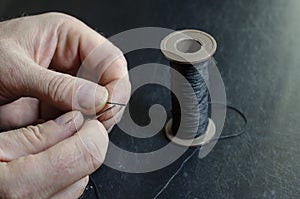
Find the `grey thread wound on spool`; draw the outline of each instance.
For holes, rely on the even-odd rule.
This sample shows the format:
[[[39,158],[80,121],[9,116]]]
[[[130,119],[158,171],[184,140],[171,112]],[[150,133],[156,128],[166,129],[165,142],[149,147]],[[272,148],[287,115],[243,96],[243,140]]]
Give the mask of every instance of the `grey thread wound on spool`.
[[[192,88],[197,97],[197,101],[190,97],[192,94],[186,89],[186,82],[181,82],[176,79],[171,70],[171,87],[173,91],[178,90],[181,95],[183,95],[178,98],[182,99],[179,105],[176,95],[172,95],[172,116],[173,120],[172,124],[172,132],[175,134],[178,130],[180,124],[184,130],[178,133],[177,136],[184,139],[192,139],[199,136],[205,132],[207,128],[208,122],[208,87],[207,83],[209,80],[208,71],[208,67],[210,60],[207,61],[195,65],[189,64],[180,64],[173,62],[170,63],[171,67],[177,71],[185,77]],[[191,127],[196,125],[197,127],[198,125],[197,132],[190,132]]]
[[[208,109],[209,111],[208,100],[209,95],[208,88],[209,77],[208,68],[211,64],[215,64],[212,56],[216,50],[216,43],[213,37],[206,33],[198,30],[180,30],[172,33],[165,37],[161,43],[161,49],[166,58],[170,60],[170,66],[184,76],[187,82],[179,81],[174,74],[174,70],[171,70],[171,89],[177,93],[177,96],[172,95],[172,121],[171,119],[172,126],[170,130],[169,121],[166,126],[167,135],[170,139],[170,132],[175,136],[183,140],[192,140],[196,137],[200,138],[202,134],[206,133],[206,131],[215,131],[215,127],[212,121],[208,117]],[[191,86],[194,93],[189,93],[187,86]],[[177,133],[179,127],[184,130]],[[189,129],[197,129],[197,132],[193,132]],[[179,144],[187,145],[186,144],[179,140]],[[196,100],[190,95],[196,95]],[[210,134],[214,134],[214,132],[207,132]],[[177,97],[181,101],[178,103]],[[199,139],[196,144],[201,142]],[[211,128],[207,128],[209,124]]]

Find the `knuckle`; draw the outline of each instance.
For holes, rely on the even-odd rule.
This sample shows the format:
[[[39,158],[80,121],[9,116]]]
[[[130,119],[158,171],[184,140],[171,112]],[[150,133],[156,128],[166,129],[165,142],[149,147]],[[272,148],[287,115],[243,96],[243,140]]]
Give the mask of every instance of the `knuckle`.
[[[39,142],[39,143],[44,141],[44,137],[42,132],[42,128],[41,125],[38,125],[34,126],[28,126],[26,129],[30,134],[32,138],[33,139],[38,142]]]
[[[119,77],[117,78],[123,78],[127,76],[128,75],[127,62],[123,55],[123,54],[115,60],[112,64],[114,65],[112,66],[118,68],[118,75]]]
[[[57,12],[53,11],[54,12],[49,12],[44,14],[45,16],[58,17],[62,17],[68,15],[66,14],[61,12]]]
[[[70,15],[60,12],[47,12],[49,13],[45,13],[44,16],[51,18],[53,18],[57,20],[58,19],[66,20],[67,19],[71,17]]]
[[[127,62],[124,56],[123,57],[123,53],[122,55],[116,62],[117,66],[118,66],[122,68],[126,68],[127,70]]]
[[[123,55],[123,54],[115,60],[112,64],[111,66],[112,68],[116,68],[118,72],[115,74],[115,78],[119,80],[119,81],[123,83],[121,84],[126,84],[126,88],[128,83],[129,84],[130,84],[129,79],[127,66],[127,62]]]
[[[68,75],[50,75],[46,74],[46,79],[49,79],[48,83],[46,86],[45,91],[47,95],[53,98],[55,102],[59,103],[63,103],[64,101],[64,99],[71,99],[69,98],[65,98],[70,96],[67,96],[65,95],[71,95],[72,93],[72,88],[74,84],[74,79],[72,76]]]
[[[30,143],[30,145],[24,143],[25,145],[23,146],[34,146],[32,147],[39,146],[43,146],[43,144],[46,140],[44,139],[48,139],[43,135],[43,133],[41,125],[32,126],[32,125],[25,128],[21,128],[22,135],[24,136],[26,141]],[[24,140],[23,138],[21,141]]]
[[[50,12],[45,14],[46,18],[50,18],[57,22],[59,22],[61,24],[66,25],[70,25],[75,22],[76,23],[81,22],[78,19],[70,15],[60,12]]]
[[[53,25],[57,25],[58,30],[63,31],[71,27],[76,27],[75,23],[76,24],[78,24],[80,21],[74,17],[70,15],[60,12],[50,12],[48,13],[42,14],[43,18],[44,16],[43,20],[49,22]]]

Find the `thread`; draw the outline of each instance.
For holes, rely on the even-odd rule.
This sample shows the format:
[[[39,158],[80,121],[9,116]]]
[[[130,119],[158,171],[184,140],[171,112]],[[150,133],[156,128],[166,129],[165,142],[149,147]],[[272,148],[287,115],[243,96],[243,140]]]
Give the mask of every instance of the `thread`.
[[[192,139],[199,136],[205,132],[207,128],[208,122],[208,113],[209,109],[208,102],[209,95],[208,94],[208,86],[207,84],[209,80],[208,69],[209,66],[212,62],[211,58],[204,62],[192,65],[193,64],[186,64],[182,63],[170,62],[170,66],[184,76],[187,82],[178,81],[172,71],[171,69],[171,87],[173,91],[177,90],[177,91],[181,96],[172,95],[172,116],[173,120],[172,131],[174,135],[177,133],[180,124],[186,131],[176,134],[176,136],[185,139]],[[191,91],[186,88],[190,86],[193,88],[193,93],[188,93]],[[197,128],[197,133],[189,131],[189,129],[194,129]],[[177,98],[178,96],[181,100],[179,105]],[[196,95],[197,100],[195,101],[193,95]]]
[[[216,44],[214,39],[209,35],[203,32],[195,30],[186,30],[173,33],[167,36],[161,43],[162,50],[165,56],[171,61],[170,66],[184,76],[188,83],[188,84],[177,80],[171,73],[171,88],[181,92],[174,92],[181,95],[179,99],[184,99],[178,104],[176,96],[172,96],[172,119],[167,124],[174,124],[169,128],[166,124],[166,131],[167,135],[171,132],[184,139],[190,139],[195,140],[205,133],[209,134],[209,126],[214,126],[214,128],[211,128],[214,136],[215,127],[214,124],[208,117],[209,108],[209,104],[208,100],[209,96],[208,91],[208,80],[209,82],[208,68],[211,64],[215,64],[212,57],[216,49]],[[204,142],[199,142],[198,147],[183,161],[175,172],[154,197],[156,199],[165,191],[171,182],[180,172],[188,161],[193,157],[196,152],[200,150],[200,146],[202,146],[216,140],[233,138],[242,135],[244,132],[244,128],[242,131],[229,135],[225,135],[218,138],[208,140]],[[185,131],[181,134],[177,134],[179,123],[183,129],[194,129],[191,126],[197,125],[197,133]],[[224,105],[228,108],[232,109],[242,116],[245,122],[245,128],[247,124],[247,119],[241,111],[233,107]],[[93,180],[91,180],[95,187],[96,198],[99,198],[99,193],[96,185]],[[189,89],[184,89],[190,85],[193,89],[193,93],[185,92]],[[196,94],[197,100],[194,100],[191,96],[192,94]],[[121,105],[116,103],[107,103],[113,105]],[[182,145],[187,146],[183,143]],[[104,110],[105,112],[109,110]]]
[[[229,133],[225,133],[225,135],[221,135],[220,137],[212,139],[211,141],[216,141],[221,140],[232,139],[240,136],[244,134],[248,123],[248,120],[244,113],[237,108],[234,107],[234,106],[222,104],[220,103],[213,103],[216,104],[221,105],[227,107],[225,108],[230,109],[238,114],[244,122],[244,123],[241,128],[241,129],[235,132]],[[175,177],[177,177],[180,172],[192,157],[199,151],[201,147],[198,147],[193,150],[193,151],[188,157],[183,160],[183,161],[175,171],[158,192],[154,195],[153,199],[157,199],[168,187]],[[203,145],[208,144],[210,143],[206,143]],[[210,101],[209,104],[211,104]]]
[[[126,106],[126,104],[119,103],[113,102],[108,102],[105,104],[115,105],[122,106]]]
[[[85,116],[86,119],[96,119],[98,118],[109,111],[118,106],[124,107],[127,105],[125,104],[113,102],[108,102],[105,104],[110,105],[110,106],[105,109],[100,111],[101,112],[96,113],[96,115],[92,116]]]
[[[234,107],[230,105],[220,104],[222,103],[217,103],[218,105],[222,105],[226,107],[228,109],[230,109],[237,113],[244,120],[244,124],[242,125],[241,129],[235,132],[229,133],[225,133],[225,135],[222,135],[218,138],[217,138],[210,141],[232,139],[240,136],[244,134],[248,123],[248,120],[244,113],[237,108]],[[154,196],[153,199],[156,199],[160,197],[162,193],[166,190],[175,177],[177,177],[180,172],[188,162],[200,149],[200,147],[196,147],[193,151],[188,157],[183,160],[183,161],[175,171],[168,179],[161,188]],[[93,178],[95,176],[91,175],[90,178],[90,183],[93,184],[95,197],[98,199],[100,198],[100,193],[99,188],[95,182]],[[84,194],[80,197],[83,198]],[[89,185],[87,185],[87,188],[89,188]]]
[[[166,136],[175,143],[184,146],[197,146],[205,144],[208,140],[206,139],[212,139],[216,131],[215,123],[209,119],[209,106],[208,102],[209,96],[208,88],[209,76],[208,69],[210,65],[215,64],[214,60],[212,56],[215,53],[217,44],[213,37],[206,33],[198,30],[182,30],[171,33],[162,40],[161,45],[161,49],[166,58],[170,60],[171,86],[172,91],[178,96],[172,95],[172,120],[169,120],[165,127],[166,131]],[[185,81],[181,80],[176,73],[179,73],[184,77]]]

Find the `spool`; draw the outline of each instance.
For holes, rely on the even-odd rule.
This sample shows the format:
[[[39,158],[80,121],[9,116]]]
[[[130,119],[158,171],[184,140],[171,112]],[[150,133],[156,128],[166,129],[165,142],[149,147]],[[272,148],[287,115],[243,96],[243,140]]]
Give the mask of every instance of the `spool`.
[[[216,50],[217,46],[216,42],[212,36],[204,32],[197,30],[180,30],[172,33],[168,35],[162,40],[161,45],[161,50],[164,55],[170,62],[170,66],[174,68],[175,65],[178,70],[186,70],[186,67],[191,67],[187,70],[190,70],[192,66],[195,71],[196,65],[207,70],[208,69],[204,67],[209,67],[208,63],[212,62],[212,57]],[[196,133],[196,136],[191,137],[192,134],[189,132],[189,128],[182,134],[177,135],[176,128],[174,127],[179,126],[177,116],[178,113],[174,114],[174,102],[172,97],[172,104],[173,108],[172,113],[172,118],[168,120],[165,126],[165,131],[166,137],[176,144],[187,147],[192,146],[201,146],[211,141],[214,136],[216,131],[216,127],[213,121],[209,118],[201,115],[201,108],[199,104],[200,110],[194,110],[200,112],[199,121],[203,123],[206,128],[200,132]],[[194,118],[189,116],[191,118],[184,118],[187,124],[189,120],[195,120]],[[177,83],[175,82],[171,74],[171,78],[172,86]],[[204,108],[208,110],[208,101],[207,101]],[[174,117],[177,121],[174,126],[173,122]],[[197,128],[199,131],[200,125]],[[204,82],[208,82],[208,80]]]

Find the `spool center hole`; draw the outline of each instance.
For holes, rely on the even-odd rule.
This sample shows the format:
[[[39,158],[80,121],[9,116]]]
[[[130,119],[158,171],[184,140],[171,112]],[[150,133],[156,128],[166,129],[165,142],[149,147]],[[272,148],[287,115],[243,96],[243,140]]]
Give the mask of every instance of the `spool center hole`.
[[[186,40],[182,40],[177,43],[177,47],[176,45],[178,51],[185,53],[194,53],[200,50],[202,45],[201,44],[199,41],[192,39],[184,39]]]

